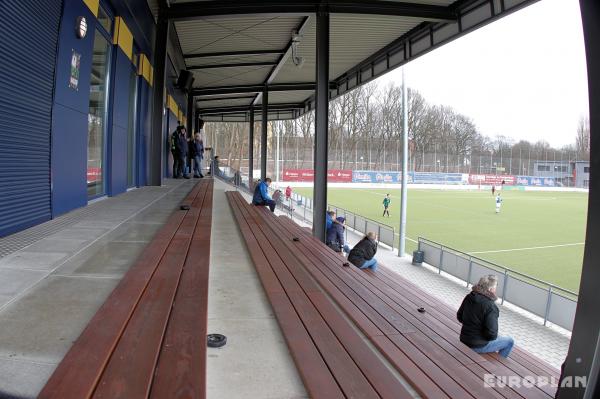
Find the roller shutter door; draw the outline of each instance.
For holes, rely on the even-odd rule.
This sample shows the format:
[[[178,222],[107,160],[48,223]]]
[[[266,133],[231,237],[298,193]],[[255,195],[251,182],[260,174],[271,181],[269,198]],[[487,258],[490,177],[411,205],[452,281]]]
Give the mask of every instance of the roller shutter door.
[[[0,89],[0,237],[36,224],[51,218],[50,166],[50,154],[51,116],[59,26],[63,1],[57,0],[3,0],[0,15]]]

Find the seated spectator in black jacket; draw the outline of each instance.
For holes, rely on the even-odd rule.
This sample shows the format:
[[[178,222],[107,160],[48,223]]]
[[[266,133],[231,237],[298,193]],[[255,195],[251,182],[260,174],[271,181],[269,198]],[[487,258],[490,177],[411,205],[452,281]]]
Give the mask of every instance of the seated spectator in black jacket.
[[[341,253],[342,251],[349,254],[350,249],[345,242],[345,236],[344,232],[345,228],[344,224],[345,222],[345,218],[340,216],[336,218],[337,223],[331,223],[331,226],[327,229],[326,240],[326,245],[333,249],[336,252]]]
[[[513,338],[509,337],[498,337],[498,324],[499,310],[495,303],[497,299],[496,290],[498,281],[496,275],[489,275],[481,278],[478,283],[472,287],[472,292],[465,297],[457,313],[457,320],[462,323],[462,327],[459,340],[468,346],[478,353],[498,352],[503,357],[508,357],[514,344]]]
[[[361,269],[365,269],[369,268],[374,272],[377,268],[377,263],[374,257],[377,250],[377,235],[372,232],[368,232],[366,236],[362,240],[358,242],[350,252],[347,259],[353,264]]]

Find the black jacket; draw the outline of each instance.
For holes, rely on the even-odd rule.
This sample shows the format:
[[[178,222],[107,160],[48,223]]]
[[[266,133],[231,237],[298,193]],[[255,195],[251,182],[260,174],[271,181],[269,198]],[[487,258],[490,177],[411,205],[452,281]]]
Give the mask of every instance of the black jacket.
[[[457,313],[457,320],[462,323],[460,341],[472,348],[477,348],[485,346],[488,342],[496,339],[498,334],[498,324],[499,310],[493,299],[479,292],[476,289],[467,295],[464,299]]]
[[[358,242],[350,252],[348,256],[348,261],[355,265],[355,266],[360,267],[368,260],[372,259],[375,255],[377,251],[377,243],[365,236],[360,242]]]

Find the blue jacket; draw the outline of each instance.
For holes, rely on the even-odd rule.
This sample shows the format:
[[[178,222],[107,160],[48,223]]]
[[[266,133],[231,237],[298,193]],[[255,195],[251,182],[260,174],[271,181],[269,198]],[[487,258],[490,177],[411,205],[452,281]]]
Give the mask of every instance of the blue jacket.
[[[261,181],[256,187],[254,193],[252,201],[252,204],[259,205],[259,204],[263,204],[268,200],[272,200],[271,196],[268,193],[268,187],[265,181]]]
[[[327,229],[326,240],[327,244],[331,243],[335,243],[339,244],[339,248],[342,248],[344,245],[344,226],[339,223],[332,223],[331,226]]]
[[[203,140],[198,141],[194,140],[191,143],[191,147],[192,151],[191,156],[200,156],[200,158],[203,158],[204,152]]]
[[[329,230],[333,224],[333,220],[329,214],[330,213],[326,213],[326,230],[329,231]]]

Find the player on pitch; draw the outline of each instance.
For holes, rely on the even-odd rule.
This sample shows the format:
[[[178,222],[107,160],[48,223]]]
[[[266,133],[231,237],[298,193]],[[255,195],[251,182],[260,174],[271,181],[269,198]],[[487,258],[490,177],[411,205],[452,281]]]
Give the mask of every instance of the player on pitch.
[[[387,212],[387,216],[390,217],[389,211],[388,209],[391,202],[390,194],[388,193],[384,199],[383,202],[384,209],[382,217],[386,215]]]
[[[502,205],[502,199],[500,195],[500,193],[499,192],[495,200],[496,214],[500,213],[501,203]]]

